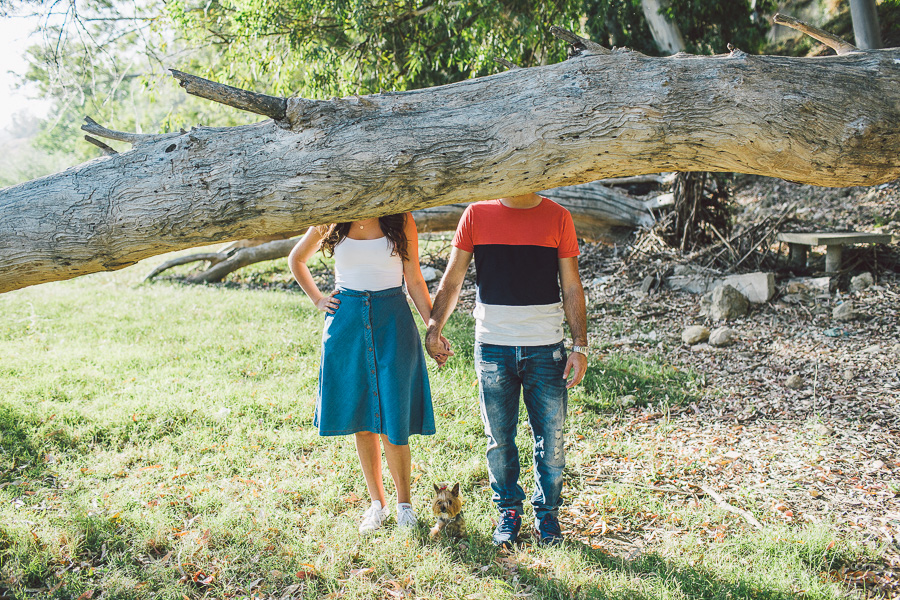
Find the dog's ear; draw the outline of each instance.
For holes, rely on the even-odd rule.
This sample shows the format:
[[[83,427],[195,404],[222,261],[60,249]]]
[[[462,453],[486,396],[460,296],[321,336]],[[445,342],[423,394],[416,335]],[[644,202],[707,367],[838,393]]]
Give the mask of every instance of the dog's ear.
[[[460,484],[461,483],[457,482],[452,489],[453,496],[454,495],[458,495],[460,490]]]
[[[436,494],[439,494],[441,490],[441,489],[437,484],[433,484],[434,490]]]

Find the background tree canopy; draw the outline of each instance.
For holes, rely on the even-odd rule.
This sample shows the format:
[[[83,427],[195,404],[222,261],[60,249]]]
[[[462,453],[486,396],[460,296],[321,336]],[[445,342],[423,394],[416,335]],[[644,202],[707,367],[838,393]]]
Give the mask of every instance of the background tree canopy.
[[[83,142],[79,128],[84,114],[120,129],[147,132],[170,131],[197,125],[233,125],[251,122],[259,117],[185,95],[166,71],[173,68],[259,92],[277,95],[319,98],[436,86],[501,71],[494,58],[499,56],[525,67],[563,61],[567,48],[549,34],[550,25],[558,25],[609,46],[626,46],[650,55],[662,54],[651,34],[639,0],[136,0],[71,0],[65,3],[0,0],[0,11],[40,12],[42,41],[29,50],[30,68],[24,79],[38,84],[41,93],[55,102],[53,116],[44,123],[32,144],[47,151],[70,156],[73,164],[97,155],[97,149]],[[769,17],[776,9],[774,0],[670,0],[662,10],[680,30],[688,52],[703,54],[726,52],[728,42],[751,54],[764,51]],[[882,0],[883,21],[891,28],[900,0]],[[0,186],[17,182],[0,167]],[[805,53],[809,46],[782,46],[787,53]],[[42,176],[37,165],[18,177]]]

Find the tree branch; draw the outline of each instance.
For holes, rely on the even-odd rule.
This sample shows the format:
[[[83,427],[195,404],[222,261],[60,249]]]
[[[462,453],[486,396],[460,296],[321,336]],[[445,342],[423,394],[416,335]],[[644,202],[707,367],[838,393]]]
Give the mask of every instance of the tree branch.
[[[161,273],[176,266],[202,261],[210,261],[213,265],[228,259],[228,252],[220,252],[218,253],[201,253],[184,256],[169,260],[161,264],[155,268],[145,277],[144,282],[149,281]]]
[[[95,138],[85,134],[84,139],[90,143],[98,147],[102,151],[104,155],[110,156],[113,155],[118,154],[118,152],[103,142]]]
[[[265,95],[218,83],[173,69],[169,69],[172,74],[180,83],[187,93],[243,110],[266,116],[279,121],[285,118],[287,107],[287,102],[286,98]]]
[[[493,57],[493,60],[511,70],[521,68],[516,64],[501,57]]]
[[[776,13],[773,18],[774,23],[783,25],[799,31],[819,41],[832,49],[839,55],[844,55],[855,52],[860,52],[859,48],[847,42],[841,38],[825,31],[812,26],[804,22],[792,17]]]
[[[85,116],[85,122],[81,127],[81,129],[91,134],[108,139],[130,143],[134,145],[142,143],[154,142],[160,140],[180,136],[180,133],[160,134],[142,134],[118,131],[109,129],[100,125],[89,116]],[[88,139],[87,141],[97,144],[95,140]]]
[[[590,40],[581,37],[565,29],[555,26],[551,26],[550,33],[556,37],[570,44],[577,51],[574,53],[570,53],[570,56],[576,56],[582,53],[599,54],[612,54],[610,50],[599,44]]]

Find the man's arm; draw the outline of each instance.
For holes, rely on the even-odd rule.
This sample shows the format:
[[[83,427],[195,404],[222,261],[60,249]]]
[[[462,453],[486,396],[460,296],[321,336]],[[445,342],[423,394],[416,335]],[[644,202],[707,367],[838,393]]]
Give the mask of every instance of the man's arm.
[[[586,306],[583,288],[578,269],[578,257],[559,258],[559,270],[564,312],[575,346],[587,346]],[[568,382],[566,387],[570,389],[582,381],[587,369],[587,358],[585,354],[573,351],[569,356],[563,377],[568,379],[571,372],[572,378]]]
[[[455,309],[468,267],[473,254],[453,246],[446,270],[440,283],[434,299],[425,339],[426,350],[441,367],[453,353],[448,344],[443,341],[441,336],[443,328],[449,317]]]

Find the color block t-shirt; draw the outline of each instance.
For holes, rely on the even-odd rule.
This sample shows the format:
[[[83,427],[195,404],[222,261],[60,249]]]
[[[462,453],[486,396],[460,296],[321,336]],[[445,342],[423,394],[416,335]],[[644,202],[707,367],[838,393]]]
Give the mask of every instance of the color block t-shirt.
[[[562,340],[564,313],[560,296],[558,259],[579,256],[579,251],[572,217],[567,209],[544,197],[538,206],[528,209],[509,208],[497,200],[476,203],[468,206],[460,221],[453,242],[455,247],[474,254],[477,290],[476,306],[473,314],[476,319],[476,340],[483,343],[512,346],[533,346],[554,344]]]

